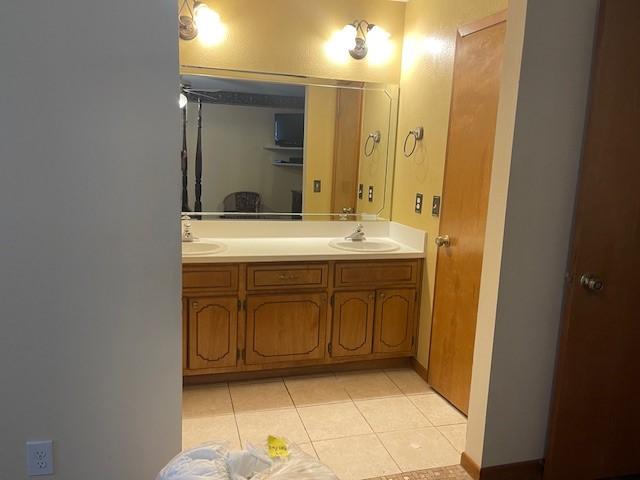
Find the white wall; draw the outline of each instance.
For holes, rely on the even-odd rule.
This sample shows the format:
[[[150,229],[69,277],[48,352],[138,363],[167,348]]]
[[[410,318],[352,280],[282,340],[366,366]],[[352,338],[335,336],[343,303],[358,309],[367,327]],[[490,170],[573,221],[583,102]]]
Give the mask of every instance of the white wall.
[[[238,191],[253,191],[261,194],[264,211],[291,212],[291,189],[302,190],[302,167],[280,167],[271,165],[274,160],[288,160],[289,152],[284,155],[263,149],[264,145],[274,145],[274,113],[302,112],[304,110],[213,104],[202,104],[203,183],[202,196],[203,211],[223,211],[222,201],[230,193]],[[197,133],[197,104],[189,102],[187,127],[188,143],[188,153],[189,201],[192,209],[194,204],[195,160]],[[177,175],[176,181],[180,181]]]
[[[0,326],[0,478],[10,480],[26,478],[25,440],[54,439],[56,474],[53,478],[69,480],[152,479],[160,467],[180,448],[180,296],[178,147],[179,117],[177,102],[178,70],[175,1],[155,0],[93,2],[62,0],[54,2],[0,2],[0,17]]]
[[[504,221],[504,234],[500,228],[488,228],[480,300],[466,451],[479,465],[488,466],[538,459],[544,456],[548,414],[553,377],[564,282],[578,168],[580,160],[589,81],[597,0],[534,0],[510,0],[510,10],[521,11],[526,7],[526,22],[515,121],[515,137],[504,134],[514,127],[513,114],[502,107],[498,122],[488,224],[498,226]]]

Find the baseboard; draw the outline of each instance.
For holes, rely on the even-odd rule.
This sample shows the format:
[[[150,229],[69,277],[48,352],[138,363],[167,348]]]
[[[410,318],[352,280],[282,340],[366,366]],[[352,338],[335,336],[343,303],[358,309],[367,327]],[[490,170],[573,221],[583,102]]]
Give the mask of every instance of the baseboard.
[[[480,480],[541,480],[543,475],[543,460],[533,460],[522,462],[481,468],[480,473]]]
[[[411,357],[411,365],[414,370],[424,381],[428,383],[428,372],[426,368],[421,364],[419,363],[415,357]]]
[[[344,372],[375,369],[396,368],[406,368],[411,365],[410,360],[407,356],[402,358],[393,358],[355,361],[331,364],[311,365],[306,366],[275,369],[266,369],[260,370],[197,375],[192,374],[183,376],[183,385],[194,385],[233,381],[239,381],[256,380],[268,378],[288,376]]]
[[[460,464],[474,480],[480,480],[480,468],[470,456],[464,451],[461,455]]]
[[[541,480],[543,475],[543,460],[535,460],[481,468],[463,451],[460,461],[461,465],[474,480]]]

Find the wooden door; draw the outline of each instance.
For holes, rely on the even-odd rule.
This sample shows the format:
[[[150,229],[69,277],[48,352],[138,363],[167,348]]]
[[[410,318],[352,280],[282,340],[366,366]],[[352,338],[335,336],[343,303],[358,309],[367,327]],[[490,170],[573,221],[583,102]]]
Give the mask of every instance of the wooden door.
[[[564,305],[544,476],[545,480],[606,478],[640,474],[640,358],[637,351],[640,341],[640,288],[638,284],[640,261],[640,58],[634,48],[640,43],[640,3],[636,0],[606,0],[601,3],[591,84],[590,109],[585,136]],[[584,274],[586,286],[580,282]]]
[[[345,209],[350,209],[354,214],[356,210],[359,166],[361,119],[362,111],[362,91],[358,89],[339,88],[337,92],[336,117],[335,126],[332,201],[331,212],[341,212]]]
[[[465,414],[468,409],[473,351],[487,209],[506,25],[506,14],[502,13],[471,25],[459,28],[454,66],[453,85],[440,228],[441,235],[448,235],[449,244],[443,236],[437,256],[435,291],[428,378],[433,387]]]
[[[374,351],[378,353],[408,353],[412,351],[414,339],[416,289],[382,289],[377,292],[375,312],[374,343]]]
[[[327,293],[304,293],[302,294],[278,294],[250,295],[247,299],[247,318],[246,363],[251,365],[324,359],[326,341]]]
[[[358,291],[354,292],[335,292],[334,297],[331,348],[331,357],[344,357],[368,355],[372,353],[375,300],[375,291]]]
[[[188,365],[189,369],[215,368],[236,366],[237,361],[238,303],[237,297],[198,297],[189,299],[188,340]]]

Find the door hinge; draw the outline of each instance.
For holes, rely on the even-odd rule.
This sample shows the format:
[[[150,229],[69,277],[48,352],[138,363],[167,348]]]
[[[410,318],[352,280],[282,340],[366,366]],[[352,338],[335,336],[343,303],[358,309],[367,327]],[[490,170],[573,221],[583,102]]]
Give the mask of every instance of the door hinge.
[[[415,343],[415,336],[412,336],[411,341],[411,346],[413,347]]]
[[[242,349],[242,360],[245,361],[246,361],[246,349]]]
[[[237,349],[237,351],[236,360],[239,361],[241,359],[242,355],[242,351],[241,349]]]
[[[242,302],[239,298],[237,301],[237,307],[238,311],[242,310]]]
[[[328,353],[331,354],[332,354],[332,349],[333,351],[332,344],[330,341],[328,344]]]
[[[335,298],[334,294],[333,293],[330,297],[330,305],[333,306],[334,306]]]
[[[238,311],[245,310],[246,310],[246,300],[242,300],[238,299]]]

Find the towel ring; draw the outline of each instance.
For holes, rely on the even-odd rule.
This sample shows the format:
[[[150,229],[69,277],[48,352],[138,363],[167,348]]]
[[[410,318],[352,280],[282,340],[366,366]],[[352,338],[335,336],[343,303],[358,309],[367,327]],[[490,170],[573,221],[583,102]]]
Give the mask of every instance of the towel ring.
[[[365,143],[364,149],[364,153],[366,157],[370,157],[373,153],[375,149],[376,144],[380,143],[381,137],[381,132],[376,130],[375,132],[369,133]],[[371,144],[371,148],[369,151],[369,146],[370,140],[372,140]]]
[[[423,139],[424,135],[424,128],[421,126],[419,126],[414,129],[410,130],[405,138],[403,146],[403,150],[404,156],[408,158],[408,157],[412,156],[415,151],[417,147],[417,143]],[[407,152],[407,148],[408,142],[411,137],[414,139],[413,144],[409,152]]]

